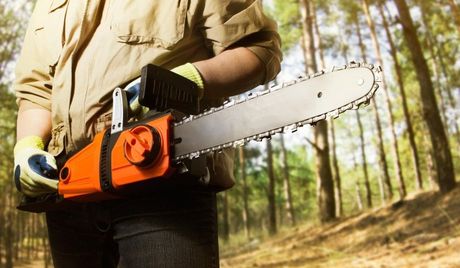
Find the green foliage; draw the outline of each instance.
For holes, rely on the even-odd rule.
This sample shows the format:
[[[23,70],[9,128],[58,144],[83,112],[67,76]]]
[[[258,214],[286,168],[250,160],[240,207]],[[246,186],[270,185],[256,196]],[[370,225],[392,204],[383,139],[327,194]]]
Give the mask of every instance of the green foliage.
[[[0,111],[0,137],[1,141],[0,148],[0,186],[5,182],[5,174],[8,178],[12,173],[11,169],[13,160],[12,155],[12,149],[14,142],[16,105],[15,103],[15,99],[12,93],[8,91],[7,86],[0,84],[0,95],[2,96],[1,100]]]
[[[277,20],[278,24],[278,28],[282,41],[282,46],[283,52],[286,52],[296,45],[299,44],[302,32],[302,28],[300,19],[299,6],[298,1],[290,0],[273,0],[274,8],[268,11]]]
[[[397,49],[397,53],[403,72],[402,77],[406,92],[410,115],[415,133],[415,139],[419,152],[422,176],[425,189],[429,188],[429,155],[431,147],[423,117],[419,85],[410,54],[403,37],[397,14],[392,1],[372,0],[369,3],[384,54],[385,73],[392,102],[397,137],[399,142],[399,153],[406,185],[409,192],[416,190],[415,177],[408,135],[392,58],[388,51],[381,18],[378,14],[376,4],[381,1],[385,4],[391,33]],[[451,92],[457,105],[449,108],[450,117],[458,121],[460,97],[459,91],[460,83],[459,45],[460,35],[452,18],[451,9],[446,1],[435,1],[413,0],[411,11],[416,19],[418,34],[422,40],[427,40],[428,29],[436,42],[432,48],[428,42],[423,42],[425,55],[431,68],[437,64],[441,73],[440,83],[444,98]],[[322,48],[326,57],[326,62],[343,63],[346,59],[361,59],[356,31],[356,22],[360,26],[369,59],[375,59],[369,33],[360,1],[333,0],[321,1],[314,1],[317,13],[316,17],[321,33]],[[342,190],[345,215],[353,214],[358,211],[356,189],[360,190],[363,201],[365,200],[363,162],[360,150],[359,130],[357,125],[356,116],[353,112],[348,112],[335,121],[336,128],[338,160],[342,179]],[[288,144],[288,161],[294,206],[298,217],[304,220],[315,215],[317,209],[314,164],[315,159],[306,155],[312,155],[312,147],[298,144]],[[250,215],[252,228],[259,232],[267,226],[267,194],[266,189],[268,182],[266,171],[265,148],[261,145],[251,145],[247,150],[246,168],[248,177]],[[284,46],[283,51],[287,54],[299,53],[293,47],[300,43],[302,32],[302,24],[300,20],[299,1],[272,0],[270,13],[277,21]],[[381,172],[379,168],[376,139],[377,133],[372,107],[359,111],[364,127],[365,146],[373,203],[375,207],[381,204],[378,182]],[[280,159],[280,144],[274,139],[272,143],[274,155],[274,171],[276,176],[277,216],[281,226],[286,223],[283,187],[283,165]],[[395,195],[397,197],[397,183],[395,179],[389,126],[383,92],[381,89],[376,96],[383,126],[385,151]],[[238,180],[237,185],[229,192],[232,202],[231,218],[234,225],[233,232],[241,229],[241,216],[242,212],[241,197],[243,192]],[[455,138],[455,128],[449,127],[450,138],[457,171],[460,170],[458,149],[460,145]],[[421,22],[421,7],[426,7],[429,29]],[[430,49],[435,51],[435,57],[430,56]]]
[[[0,18],[0,109],[0,138],[2,141],[0,144],[0,185],[4,185],[5,182],[9,184],[12,171],[13,160],[12,155],[12,150],[14,142],[15,134],[16,107],[14,95],[11,90],[12,82],[12,72],[14,64],[20,49],[22,40],[30,11],[31,5],[25,2],[23,8],[19,10],[17,5],[22,3],[2,2],[0,5],[0,10],[2,14]]]

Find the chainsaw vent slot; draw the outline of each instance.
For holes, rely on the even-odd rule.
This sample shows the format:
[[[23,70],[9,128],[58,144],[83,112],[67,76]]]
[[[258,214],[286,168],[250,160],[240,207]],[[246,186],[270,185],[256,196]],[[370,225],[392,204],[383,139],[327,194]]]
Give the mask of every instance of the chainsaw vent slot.
[[[101,190],[103,191],[107,191],[111,190],[112,187],[111,182],[111,169],[109,145],[110,140],[110,136],[109,131],[106,131],[103,138],[101,145],[100,158],[100,164],[99,173]]]
[[[141,85],[139,99],[140,104],[154,110],[161,111],[172,109],[188,114],[198,114],[200,110],[198,91],[197,85],[193,82],[175,73],[157,66],[149,64],[142,68],[141,81]]]

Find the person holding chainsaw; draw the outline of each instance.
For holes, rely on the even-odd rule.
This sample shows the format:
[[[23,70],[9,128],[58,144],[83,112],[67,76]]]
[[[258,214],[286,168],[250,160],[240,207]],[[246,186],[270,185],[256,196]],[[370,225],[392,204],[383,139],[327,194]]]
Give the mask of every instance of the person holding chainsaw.
[[[15,169],[14,180],[17,188],[29,201],[56,194],[58,170],[67,159],[89,144],[96,134],[111,126],[112,93],[115,88],[122,87],[131,92],[138,87],[133,81],[140,76],[140,69],[147,64],[158,65],[196,83],[203,109],[220,105],[227,98],[269,81],[279,72],[281,59],[280,42],[275,23],[264,14],[260,0],[221,0],[217,1],[195,0],[142,1],[104,0],[73,1],[69,0],[39,0],[36,4],[25,38],[24,44],[16,69],[15,90],[19,107],[17,122],[17,142],[14,149]],[[66,202],[63,206],[42,208],[46,213],[51,250],[55,267],[219,267],[218,254],[216,209],[216,192],[233,186],[232,154],[231,150],[206,156],[210,179],[206,185],[190,173],[174,174],[166,180],[156,180],[117,200],[80,203]],[[131,115],[140,110],[135,94],[130,103]]]

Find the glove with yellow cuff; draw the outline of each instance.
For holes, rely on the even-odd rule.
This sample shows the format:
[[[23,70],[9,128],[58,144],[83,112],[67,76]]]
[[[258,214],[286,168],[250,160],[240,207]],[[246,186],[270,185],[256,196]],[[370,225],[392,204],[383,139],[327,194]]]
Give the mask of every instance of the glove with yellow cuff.
[[[129,112],[130,116],[138,115],[142,112],[145,113],[142,108],[139,102],[140,86],[141,78],[137,78],[124,87],[127,95],[129,107]],[[198,93],[199,98],[203,98],[204,87],[204,83],[200,73],[198,71],[194,65],[190,63],[187,63],[174,68],[170,71],[187,78],[196,84],[199,92]]]
[[[14,148],[14,161],[15,165],[14,176],[15,185],[18,190],[27,196],[32,197],[36,197],[48,193],[52,193],[57,191],[58,183],[58,172],[55,158],[44,150],[44,144],[42,139],[37,136],[27,136],[17,142]]]
[[[186,64],[178,66],[178,67],[172,69],[171,71],[188,79],[195,83],[197,86],[199,91],[198,94],[199,98],[202,98],[204,93],[204,83],[201,75],[194,65],[190,63],[186,63]]]

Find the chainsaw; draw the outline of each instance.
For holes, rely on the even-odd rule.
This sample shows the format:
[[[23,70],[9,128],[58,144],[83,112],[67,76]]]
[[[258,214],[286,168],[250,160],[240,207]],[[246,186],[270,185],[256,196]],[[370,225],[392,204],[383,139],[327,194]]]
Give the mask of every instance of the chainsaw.
[[[353,62],[349,64],[313,74],[226,102],[222,106],[212,108],[200,113],[200,103],[195,84],[183,77],[154,65],[148,65],[142,68],[140,83],[139,103],[152,110],[140,120],[129,123],[127,93],[119,87],[113,91],[112,127],[97,134],[90,144],[68,159],[60,169],[59,176],[58,193],[45,196],[37,199],[25,198],[18,208],[22,210],[37,212],[45,211],[67,201],[91,202],[117,198],[124,188],[149,180],[167,178],[184,168],[184,164],[202,159],[206,154],[222,150],[226,148],[242,146],[253,140],[260,141],[278,133],[295,132],[300,126],[313,125],[328,118],[336,118],[345,111],[358,108],[369,103],[381,83],[381,67],[368,64]]]

